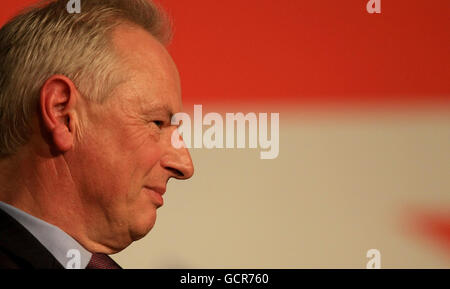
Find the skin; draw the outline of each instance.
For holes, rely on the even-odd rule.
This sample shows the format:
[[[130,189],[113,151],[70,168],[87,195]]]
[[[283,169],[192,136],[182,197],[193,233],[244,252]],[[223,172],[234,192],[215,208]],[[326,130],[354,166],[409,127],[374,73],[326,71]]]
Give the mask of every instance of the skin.
[[[57,226],[70,235],[89,251],[110,254],[118,252],[147,234],[154,226],[157,209],[160,205],[157,192],[164,194],[169,178],[188,179],[193,175],[193,163],[186,148],[176,149],[171,145],[171,137],[176,127],[170,125],[171,115],[182,110],[180,82],[176,67],[164,46],[143,29],[131,26],[121,25],[114,32],[113,43],[123,62],[126,81],[119,85],[105,103],[99,104],[89,102],[82,97],[71,80],[61,75],[54,75],[43,84],[40,95],[39,111],[33,119],[34,132],[30,141],[13,156],[0,161],[0,182],[5,185],[0,190],[0,200],[10,204],[34,216]],[[79,141],[76,136],[82,129],[82,137]]]

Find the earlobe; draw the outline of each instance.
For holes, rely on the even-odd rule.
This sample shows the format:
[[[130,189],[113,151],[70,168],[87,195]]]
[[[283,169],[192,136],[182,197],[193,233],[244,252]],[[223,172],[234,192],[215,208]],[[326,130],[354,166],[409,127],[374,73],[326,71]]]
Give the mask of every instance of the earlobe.
[[[52,132],[52,134],[53,140],[55,145],[60,151],[65,152],[69,151],[72,148],[73,144],[73,137],[71,132],[69,131],[68,126],[61,124],[57,124],[59,125],[56,125]]]

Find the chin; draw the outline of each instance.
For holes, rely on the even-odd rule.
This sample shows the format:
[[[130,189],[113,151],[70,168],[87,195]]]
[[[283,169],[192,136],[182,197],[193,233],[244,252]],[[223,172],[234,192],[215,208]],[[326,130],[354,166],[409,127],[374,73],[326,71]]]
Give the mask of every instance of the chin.
[[[150,214],[143,214],[137,217],[137,221],[135,221],[130,231],[132,240],[135,241],[140,239],[146,236],[154,226],[156,221],[156,211],[155,211]]]

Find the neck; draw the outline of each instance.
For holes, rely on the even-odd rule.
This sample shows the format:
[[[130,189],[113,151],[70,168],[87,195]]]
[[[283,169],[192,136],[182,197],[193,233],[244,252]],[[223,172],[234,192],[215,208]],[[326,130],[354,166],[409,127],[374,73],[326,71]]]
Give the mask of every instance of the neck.
[[[64,155],[48,157],[34,154],[23,149],[20,153],[0,161],[0,183],[4,184],[0,189],[0,201],[7,203],[33,216],[58,227],[64,231],[78,242],[90,252],[114,253],[116,250],[103,245],[90,239],[88,230],[89,226],[85,217],[86,216],[81,197],[73,179],[70,173],[70,170]]]

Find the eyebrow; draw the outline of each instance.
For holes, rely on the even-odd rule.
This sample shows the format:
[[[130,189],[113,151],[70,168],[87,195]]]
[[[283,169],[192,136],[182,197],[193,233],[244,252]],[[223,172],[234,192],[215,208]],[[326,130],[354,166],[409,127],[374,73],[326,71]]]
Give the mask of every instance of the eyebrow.
[[[151,105],[151,107],[147,108],[144,110],[145,114],[152,114],[163,111],[169,116],[169,120],[170,119],[172,118],[174,114],[168,105],[164,104],[163,105],[159,104],[154,104],[156,105]]]

